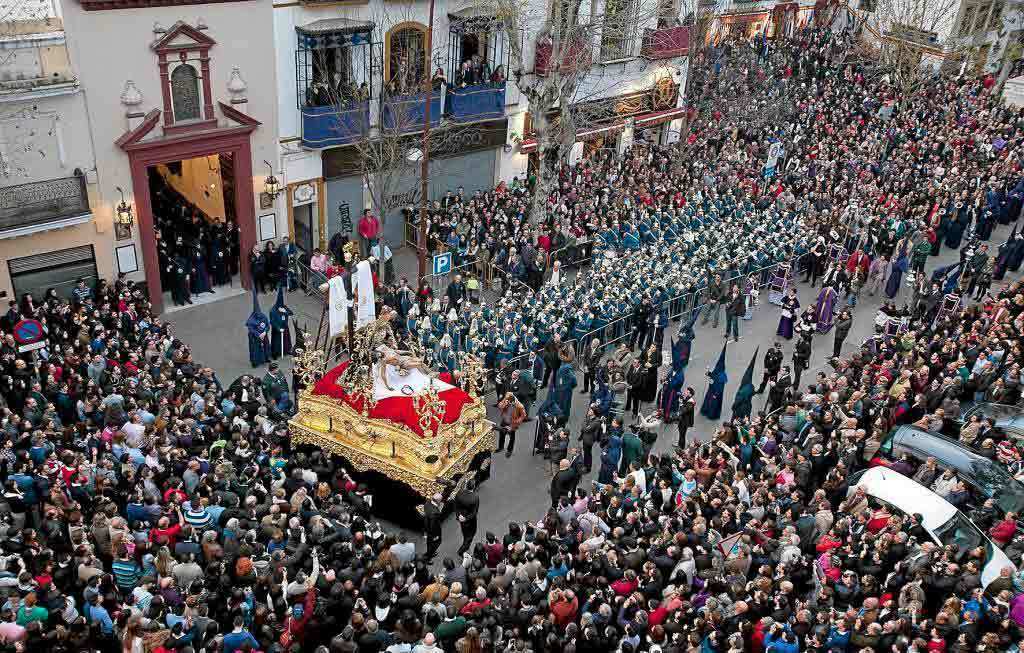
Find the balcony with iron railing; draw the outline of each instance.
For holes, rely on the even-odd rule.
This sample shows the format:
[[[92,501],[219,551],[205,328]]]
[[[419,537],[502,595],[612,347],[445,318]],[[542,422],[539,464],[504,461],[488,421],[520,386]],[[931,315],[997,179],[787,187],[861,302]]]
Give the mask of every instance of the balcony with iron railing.
[[[591,41],[583,36],[570,40],[567,44],[561,45],[561,58],[553,56],[553,44],[549,41],[538,43],[535,49],[534,66],[534,72],[538,75],[545,75],[556,70],[565,73],[571,73],[578,69],[585,69],[591,64],[593,54]]]
[[[315,149],[348,144],[356,141],[366,136],[369,130],[370,118],[368,100],[313,106],[305,106],[301,108],[301,139],[303,146]]]
[[[453,121],[461,123],[500,118],[504,115],[506,82],[502,82],[476,84],[470,86],[449,88],[446,97],[447,111]]]
[[[0,232],[37,226],[90,215],[90,210],[85,175],[74,176],[16,185],[0,188]]]
[[[676,26],[667,28],[653,29],[649,28],[645,29],[641,48],[641,56],[651,60],[662,59],[668,59],[686,55],[688,51],[689,41],[689,28],[685,26]]]
[[[413,133],[423,129],[426,106],[426,93],[416,93],[414,94],[398,94],[385,96],[381,102],[381,128],[398,133]],[[430,121],[431,127],[439,126],[442,116],[442,103],[443,93],[437,90],[432,90],[430,94]]]

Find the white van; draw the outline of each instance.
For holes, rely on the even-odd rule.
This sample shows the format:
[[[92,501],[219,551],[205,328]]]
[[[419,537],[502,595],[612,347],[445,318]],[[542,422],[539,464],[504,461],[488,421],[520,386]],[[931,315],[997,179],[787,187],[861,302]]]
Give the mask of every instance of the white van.
[[[956,544],[962,555],[979,546],[985,546],[985,564],[981,572],[981,583],[984,588],[998,577],[1001,569],[1008,566],[1016,571],[1016,567],[1005,553],[990,540],[985,532],[980,529],[965,515],[943,498],[915,481],[889,468],[880,466],[868,469],[855,479],[856,484],[850,488],[851,494],[855,487],[863,488],[866,494],[890,506],[907,515],[918,514],[923,517],[922,526],[938,546]]]

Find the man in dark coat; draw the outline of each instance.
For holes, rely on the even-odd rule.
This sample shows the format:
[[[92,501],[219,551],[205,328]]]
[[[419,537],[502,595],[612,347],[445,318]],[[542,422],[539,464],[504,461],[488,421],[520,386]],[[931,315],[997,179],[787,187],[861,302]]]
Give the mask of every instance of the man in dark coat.
[[[584,418],[579,438],[581,445],[583,460],[583,465],[586,473],[590,473],[592,469],[592,452],[594,444],[600,439],[603,420],[596,413],[592,406],[588,411]]]
[[[549,384],[549,379],[555,376],[561,364],[559,355],[560,343],[560,337],[556,334],[546,343],[542,352],[544,367],[543,377],[541,385],[547,387]]]
[[[536,382],[529,370],[514,370],[512,373],[512,386],[511,390],[515,396],[522,404],[528,416],[533,404],[537,397],[537,387]]]
[[[800,379],[803,371],[808,368],[811,355],[811,336],[808,334],[802,334],[795,347],[793,358],[795,376],[793,385],[796,391],[800,393]]]
[[[262,388],[264,396],[268,401],[273,402],[274,406],[279,410],[286,410],[290,407],[289,382],[283,373],[276,362],[271,362],[268,371],[262,380]]]
[[[769,412],[773,412],[782,407],[786,400],[792,384],[792,378],[789,366],[782,366],[780,374],[769,389]]]
[[[471,480],[467,480],[463,490],[455,496],[455,507],[456,517],[462,533],[463,541],[458,550],[458,556],[463,555],[471,546],[477,530],[477,521],[480,501],[475,489],[475,483]]]
[[[686,448],[686,434],[689,428],[694,425],[695,413],[695,390],[691,387],[687,387],[680,397],[679,402],[678,440],[677,445],[681,448]]]
[[[762,394],[769,381],[775,380],[779,374],[784,356],[780,342],[775,342],[772,348],[767,351],[763,360],[763,376],[760,387],[755,394]]]
[[[646,347],[646,342],[650,334],[650,319],[653,309],[650,298],[645,296],[633,309],[632,320],[633,332],[630,339],[630,349],[633,350],[638,344],[642,352]]]
[[[726,301],[725,314],[726,312],[726,328],[725,337],[727,340],[731,334],[735,342],[739,342],[738,320],[745,314],[746,310],[745,298],[741,294],[737,285],[733,284],[730,294]]]
[[[425,556],[425,560],[429,563],[434,559],[442,541],[443,509],[443,500],[440,493],[435,493],[431,498],[424,506],[425,533],[427,544]]]
[[[852,327],[852,316],[848,310],[844,309],[839,314],[835,322],[834,329],[835,327],[834,346],[833,357],[840,357],[843,344],[849,333]]]
[[[567,458],[563,458],[559,464],[559,470],[552,478],[550,489],[551,503],[551,507],[555,507],[558,503],[558,499],[562,496],[568,496],[577,482],[577,472],[571,465]]]
[[[456,274],[453,281],[449,285],[446,292],[451,306],[458,310],[460,309],[462,304],[466,298],[466,288],[461,276],[462,275]]]

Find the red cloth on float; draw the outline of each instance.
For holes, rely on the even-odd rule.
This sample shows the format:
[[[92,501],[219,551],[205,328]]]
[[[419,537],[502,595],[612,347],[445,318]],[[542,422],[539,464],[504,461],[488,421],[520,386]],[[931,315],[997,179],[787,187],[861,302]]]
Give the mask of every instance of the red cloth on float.
[[[425,437],[419,421],[419,416],[414,407],[412,396],[398,396],[381,399],[368,413],[370,419],[384,419],[404,425],[420,436]],[[352,398],[337,384],[337,380],[348,365],[347,361],[328,371],[314,386],[312,394],[331,397],[345,403],[354,409],[361,412],[363,407],[363,398]],[[439,393],[438,397],[445,404],[446,408],[441,420],[441,424],[451,424],[458,420],[465,405],[472,402],[472,398],[462,389],[456,387]],[[454,381],[450,373],[441,373],[438,378],[443,382],[454,385]]]

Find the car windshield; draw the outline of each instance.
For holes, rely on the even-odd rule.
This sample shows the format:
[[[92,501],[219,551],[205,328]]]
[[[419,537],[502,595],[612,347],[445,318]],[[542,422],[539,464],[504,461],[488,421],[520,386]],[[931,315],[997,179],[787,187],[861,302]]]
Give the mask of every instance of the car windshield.
[[[992,403],[980,403],[972,407],[964,413],[963,418],[966,422],[971,416],[976,414],[981,418],[987,417],[993,419],[993,421],[1014,417],[1021,414],[1022,408],[1013,405]]]
[[[975,481],[985,494],[993,499],[1002,512],[1020,512],[1024,505],[1024,487],[1003,468],[992,461],[985,459],[973,460],[970,466],[972,475]]]
[[[970,551],[981,545],[984,541],[982,534],[962,513],[957,512],[953,518],[935,530],[935,535],[943,546],[953,545],[957,546],[957,561],[964,559]]]

